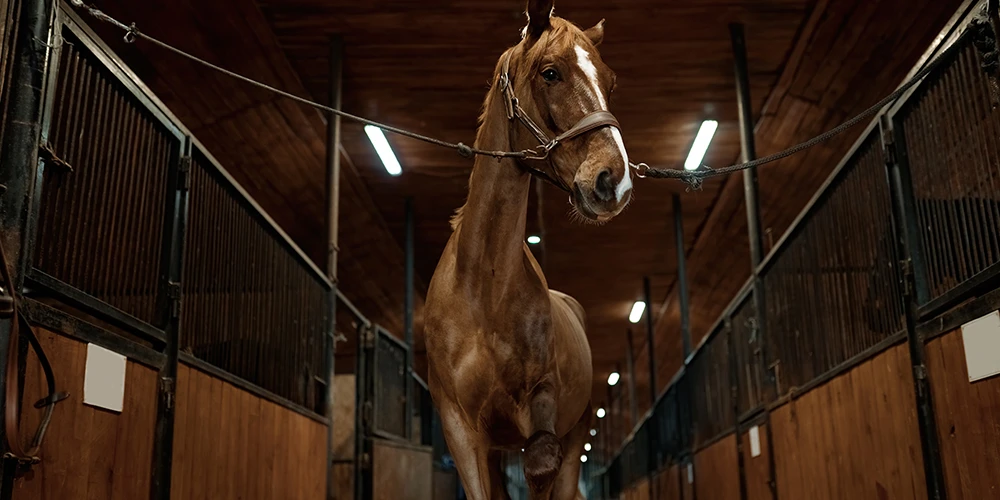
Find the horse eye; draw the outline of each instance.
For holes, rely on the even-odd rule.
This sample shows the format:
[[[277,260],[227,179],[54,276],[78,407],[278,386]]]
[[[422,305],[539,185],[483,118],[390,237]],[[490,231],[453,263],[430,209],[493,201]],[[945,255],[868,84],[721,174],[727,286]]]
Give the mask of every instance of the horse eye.
[[[551,82],[557,80],[559,77],[559,73],[555,69],[549,68],[542,72],[543,79],[547,82]]]

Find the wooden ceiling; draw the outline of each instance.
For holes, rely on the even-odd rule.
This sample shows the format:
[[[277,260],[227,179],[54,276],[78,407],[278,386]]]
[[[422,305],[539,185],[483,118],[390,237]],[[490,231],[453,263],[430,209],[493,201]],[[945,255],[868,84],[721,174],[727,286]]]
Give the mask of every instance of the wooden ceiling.
[[[746,29],[758,154],[769,154],[820,133],[881,98],[896,86],[958,6],[961,0],[634,0],[630,1],[560,0],[556,13],[585,27],[607,18],[602,57],[617,73],[619,86],[611,106],[621,123],[630,157],[653,165],[679,167],[701,120],[711,118],[721,122],[705,163],[720,167],[736,161],[740,149],[728,23],[743,22]],[[523,22],[524,0],[466,1],[214,0],[100,0],[98,7],[158,38],[222,66],[289,91],[326,102],[328,94],[330,36],[342,36],[344,47],[343,107],[347,111],[455,142],[472,140],[481,103],[498,55],[516,42]],[[657,386],[662,389],[680,366],[682,356],[676,300],[671,194],[681,194],[689,267],[693,337],[697,343],[750,274],[741,179],[737,176],[706,183],[701,191],[687,192],[679,182],[639,180],[635,200],[627,211],[603,228],[570,223],[564,194],[546,185],[529,209],[529,231],[544,233],[540,251],[550,285],[577,297],[586,309],[595,365],[595,401],[600,404],[607,394],[604,378],[619,365],[624,369],[627,328],[634,327],[640,413],[649,407],[647,348],[644,326],[627,323],[630,304],[642,295],[642,276],[651,277],[656,327]],[[100,29],[106,40],[317,262],[324,262],[325,122],[320,113],[211,72],[147,44],[125,45],[117,31]],[[450,231],[447,219],[464,202],[471,163],[446,150],[396,136],[388,137],[405,170],[398,178],[385,173],[359,125],[344,121],[339,274],[342,290],[367,314],[393,332],[402,332],[403,207],[406,196],[415,201],[418,290],[416,352],[423,352],[419,318],[422,297]],[[759,171],[765,244],[778,239],[856,136],[857,131]]]

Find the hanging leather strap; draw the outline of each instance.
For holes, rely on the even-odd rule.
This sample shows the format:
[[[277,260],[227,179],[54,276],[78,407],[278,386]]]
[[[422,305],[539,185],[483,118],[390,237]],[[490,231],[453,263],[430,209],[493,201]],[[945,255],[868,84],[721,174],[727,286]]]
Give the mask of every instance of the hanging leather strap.
[[[7,363],[5,375],[5,405],[4,424],[8,451],[4,458],[12,458],[23,464],[31,464],[39,462],[38,454],[54,408],[56,403],[68,397],[67,393],[56,392],[54,375],[50,364],[31,326],[25,317],[19,313],[18,303],[8,261],[2,243],[0,243],[0,273],[3,279],[3,292],[0,296],[0,316],[11,319],[11,323],[7,354]],[[20,411],[21,395],[19,390],[18,375],[20,339],[23,334],[36,354],[45,376],[47,387],[47,396],[35,403],[34,408],[45,408],[42,419],[29,446],[25,448],[20,441]]]

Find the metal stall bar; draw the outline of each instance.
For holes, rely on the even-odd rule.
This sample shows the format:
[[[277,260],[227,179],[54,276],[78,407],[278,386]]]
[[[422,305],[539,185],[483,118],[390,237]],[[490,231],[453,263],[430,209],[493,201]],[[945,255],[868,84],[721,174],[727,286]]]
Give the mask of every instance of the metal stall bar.
[[[412,386],[413,346],[414,292],[414,211],[412,198],[407,198],[405,205],[405,256],[404,289],[404,339],[406,347],[404,403],[405,428],[404,437],[408,440],[412,439],[413,390]]]
[[[325,415],[329,420],[327,443],[326,475],[327,479],[326,497],[331,499],[336,489],[333,462],[335,455],[334,415],[336,402],[334,385],[335,371],[337,297],[339,292],[337,274],[339,239],[339,203],[341,123],[338,115],[329,112],[327,119],[327,160],[328,245],[327,276],[332,285],[328,295],[329,325],[325,337],[326,381],[326,396]],[[343,48],[342,40],[335,36],[330,39],[330,74],[329,78],[330,90],[330,106],[335,109],[341,109]]]
[[[924,359],[924,346],[916,327],[918,316],[918,301],[912,249],[914,245],[915,236],[912,232],[913,228],[908,220],[915,209],[912,194],[907,194],[910,180],[909,169],[904,157],[897,149],[897,136],[902,131],[894,127],[889,117],[884,114],[879,122],[887,174],[891,195],[892,228],[900,261],[901,274],[899,283],[905,314],[905,322],[910,356],[913,369],[912,373],[916,395],[918,423],[923,457],[925,479],[929,498],[936,499],[945,499],[945,489],[943,467],[941,460],[931,390]]]

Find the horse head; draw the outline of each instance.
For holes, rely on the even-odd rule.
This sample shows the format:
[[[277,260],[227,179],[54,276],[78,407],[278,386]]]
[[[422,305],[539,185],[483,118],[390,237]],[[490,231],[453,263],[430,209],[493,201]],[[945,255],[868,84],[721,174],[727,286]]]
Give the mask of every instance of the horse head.
[[[571,204],[588,221],[604,222],[619,214],[631,199],[632,182],[628,159],[617,120],[608,110],[609,98],[615,87],[616,75],[603,61],[598,50],[604,36],[604,20],[585,30],[553,14],[553,0],[529,0],[527,7],[528,23],[523,29],[521,42],[503,54],[497,66],[497,80],[508,111],[511,143],[515,149],[540,151],[540,158],[523,160],[531,170],[540,170],[536,162],[543,162],[557,182],[571,193]]]

